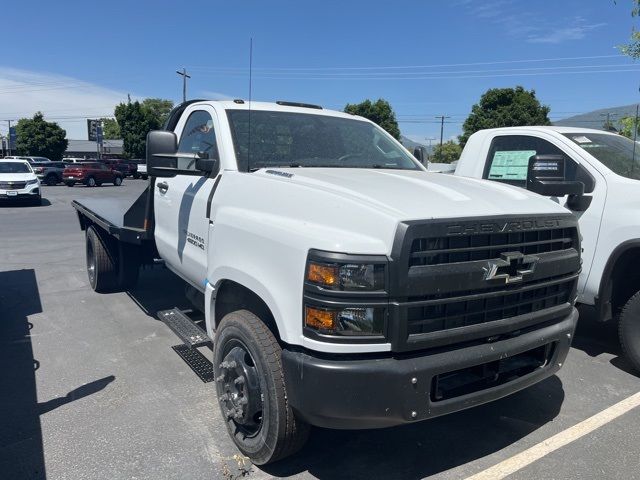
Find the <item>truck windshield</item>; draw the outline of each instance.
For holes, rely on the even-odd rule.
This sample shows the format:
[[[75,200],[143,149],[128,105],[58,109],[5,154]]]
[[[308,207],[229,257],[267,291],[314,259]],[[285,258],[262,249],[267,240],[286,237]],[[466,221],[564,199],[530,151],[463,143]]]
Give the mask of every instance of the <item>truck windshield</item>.
[[[589,132],[574,132],[576,133],[563,134],[568,138],[582,148],[615,173],[622,176],[633,179],[640,180],[640,144],[637,143],[634,150],[634,142],[626,137],[620,135],[604,134],[596,134]]]
[[[418,170],[419,166],[413,158],[388,138],[380,128],[365,121],[321,115],[272,111],[252,111],[249,123],[249,110],[229,110],[228,114],[239,171],[253,171],[266,167],[315,167],[395,169]]]
[[[27,163],[15,162],[0,162],[0,173],[28,173],[32,172],[31,168]]]

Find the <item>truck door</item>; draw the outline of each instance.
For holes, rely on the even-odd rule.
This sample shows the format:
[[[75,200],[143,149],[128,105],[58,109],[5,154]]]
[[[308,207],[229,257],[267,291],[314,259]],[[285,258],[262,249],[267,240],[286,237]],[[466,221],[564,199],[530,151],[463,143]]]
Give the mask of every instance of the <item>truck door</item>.
[[[585,212],[575,212],[579,219],[579,223],[582,236],[582,253],[584,274],[579,277],[578,293],[582,293],[591,267],[600,228],[600,222],[604,207],[606,196],[606,184],[600,173],[584,161],[580,162],[576,160],[579,156],[570,148],[563,144],[554,142],[552,138],[546,139],[529,135],[500,135],[493,138],[490,145],[484,171],[483,178],[519,186],[526,188],[528,160],[532,155],[554,154],[564,156],[566,160],[566,174],[567,180],[577,180],[585,183],[585,193],[593,197],[591,204]],[[561,205],[566,206],[567,197],[556,199]]]
[[[159,253],[169,267],[195,286],[203,291],[207,268],[207,256],[209,221],[208,217],[210,197],[218,172],[207,175],[195,169],[195,160],[187,158],[178,158],[178,169],[193,170],[193,174],[181,174],[171,178],[157,178],[155,183],[154,198],[156,211],[154,235]],[[219,158],[216,131],[217,122],[214,110],[205,106],[197,106],[192,111],[187,110],[183,115],[186,121],[180,120],[175,131],[179,134],[178,152],[182,153],[206,155],[210,158]]]

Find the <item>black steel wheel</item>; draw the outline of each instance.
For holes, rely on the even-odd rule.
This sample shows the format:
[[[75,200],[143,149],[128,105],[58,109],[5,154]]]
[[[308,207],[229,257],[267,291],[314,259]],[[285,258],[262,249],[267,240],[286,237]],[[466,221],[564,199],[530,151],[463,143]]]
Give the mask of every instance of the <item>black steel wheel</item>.
[[[288,403],[281,361],[282,350],[278,341],[262,320],[249,311],[241,310],[227,314],[219,324],[214,342],[214,369],[219,407],[229,433],[239,450],[256,464],[266,464],[288,456],[301,449],[308,437],[310,426],[296,418]]]

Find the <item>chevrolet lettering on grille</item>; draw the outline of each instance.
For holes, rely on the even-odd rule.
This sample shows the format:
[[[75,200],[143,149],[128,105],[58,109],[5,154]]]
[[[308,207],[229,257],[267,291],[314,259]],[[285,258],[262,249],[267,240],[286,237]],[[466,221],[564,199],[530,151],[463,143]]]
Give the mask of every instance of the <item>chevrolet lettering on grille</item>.
[[[489,260],[487,267],[484,268],[485,272],[485,280],[498,283],[511,284],[522,282],[525,278],[533,273],[539,258],[533,255],[525,255],[519,252],[508,252],[500,254],[500,259]]]

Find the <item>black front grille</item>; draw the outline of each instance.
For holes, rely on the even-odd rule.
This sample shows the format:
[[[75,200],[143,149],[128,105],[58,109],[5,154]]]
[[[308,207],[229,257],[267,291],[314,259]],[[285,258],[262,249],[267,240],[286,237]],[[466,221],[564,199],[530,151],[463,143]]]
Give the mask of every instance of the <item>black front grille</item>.
[[[0,189],[7,190],[13,190],[24,189],[26,185],[26,182],[0,182]]]
[[[526,314],[562,305],[570,302],[575,283],[575,277],[542,282],[521,286],[516,289],[497,289],[487,292],[450,298],[437,298],[419,302],[420,306],[409,306],[407,310],[407,335],[416,335],[481,324],[494,321]]]
[[[409,267],[418,266],[435,265],[500,258],[500,254],[506,252],[520,252],[524,254],[535,254],[559,251],[574,248],[576,243],[577,233],[575,227],[503,233],[490,233],[471,235],[449,236],[441,236],[429,238],[417,238],[413,240],[410,252]]]
[[[412,221],[404,223],[397,232],[390,269],[390,291],[392,303],[388,332],[394,352],[445,347],[483,341],[560,321],[568,315],[575,297],[580,265],[580,241],[576,219],[572,214],[554,216],[542,215]]]

